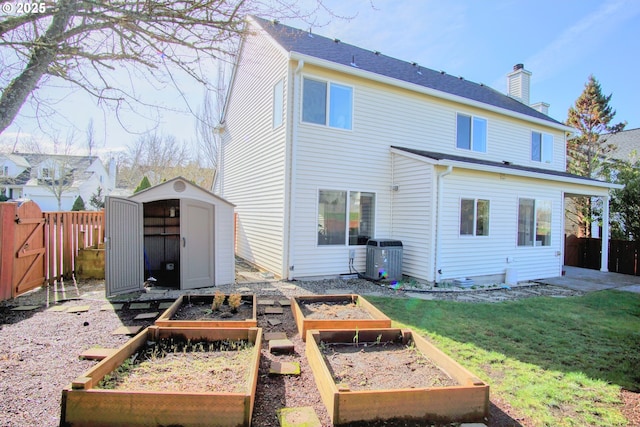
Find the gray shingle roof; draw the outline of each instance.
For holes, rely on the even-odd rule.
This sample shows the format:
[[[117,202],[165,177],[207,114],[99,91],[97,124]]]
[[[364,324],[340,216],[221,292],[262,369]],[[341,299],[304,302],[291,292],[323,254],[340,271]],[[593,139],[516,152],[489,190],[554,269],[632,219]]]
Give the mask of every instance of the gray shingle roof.
[[[584,177],[561,171],[530,167],[503,162],[490,161],[467,157],[442,153],[414,149],[395,146],[392,146],[392,148],[435,160],[448,160],[472,164],[476,164],[502,168],[509,170],[514,170],[556,176],[564,178],[578,179],[591,182],[603,182],[598,180]]]
[[[281,24],[259,18],[253,17],[266,32],[281,46],[289,52],[295,52],[347,66],[355,66],[359,69],[461,97],[557,124],[561,123],[542,113],[508,96],[485,85],[470,81],[412,63],[400,60],[375,52],[370,51],[342,42],[337,42],[332,39]]]
[[[614,134],[610,134],[602,135],[602,137],[606,138],[606,143],[615,145],[616,147],[614,151],[608,156],[618,160],[628,161],[633,151],[635,151],[637,158],[640,156],[640,128],[636,129],[627,130]]]

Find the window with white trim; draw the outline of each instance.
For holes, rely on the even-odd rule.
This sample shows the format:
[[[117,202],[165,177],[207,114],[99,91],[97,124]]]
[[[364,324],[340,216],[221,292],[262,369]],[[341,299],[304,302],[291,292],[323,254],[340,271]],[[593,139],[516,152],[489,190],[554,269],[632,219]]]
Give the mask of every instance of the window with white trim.
[[[517,242],[518,246],[551,246],[552,206],[551,201],[525,198],[519,199],[518,216],[518,237]]]
[[[553,135],[549,134],[532,131],[531,138],[531,160],[533,161],[545,163],[552,163],[553,159],[553,142],[554,140]]]
[[[273,93],[273,127],[274,129],[282,125],[283,121],[284,95],[284,80],[280,79],[274,86]]]
[[[490,204],[489,200],[483,199],[472,199],[462,198],[460,205],[460,236],[489,236],[489,210]]]
[[[9,176],[9,167],[7,166],[3,166],[0,170],[0,176],[4,176],[5,177]]]
[[[303,95],[302,118],[303,122],[311,123],[349,130],[352,129],[353,101],[353,88],[335,83],[308,78],[303,78]]]
[[[486,119],[468,115],[457,113],[457,123],[456,144],[457,148],[462,149],[480,152],[486,152],[487,146],[487,123]]]
[[[318,245],[365,245],[368,239],[374,236],[375,210],[375,193],[355,191],[327,190],[319,190],[318,203]]]

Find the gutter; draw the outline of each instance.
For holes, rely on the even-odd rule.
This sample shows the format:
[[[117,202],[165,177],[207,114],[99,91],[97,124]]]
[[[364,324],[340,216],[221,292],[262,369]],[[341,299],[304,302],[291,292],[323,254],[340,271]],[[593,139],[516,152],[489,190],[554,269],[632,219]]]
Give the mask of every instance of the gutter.
[[[440,226],[442,222],[442,206],[444,197],[443,193],[444,177],[452,173],[453,169],[453,165],[448,165],[446,170],[437,174],[437,189],[438,193],[437,195],[436,218],[436,224],[435,228],[436,242],[434,262],[434,272],[435,282],[438,283],[442,272],[440,266],[439,267],[440,259],[441,245]]]
[[[304,60],[299,60],[296,68],[293,73],[293,88],[291,96],[286,97],[292,104],[290,121],[292,125],[290,144],[290,158],[289,171],[290,175],[289,182],[288,230],[287,243],[287,255],[285,264],[285,268],[287,273],[287,280],[293,280],[294,270],[294,247],[292,240],[295,218],[295,202],[296,178],[296,165],[297,143],[299,108],[298,95],[301,91],[300,86],[300,75],[305,64]]]

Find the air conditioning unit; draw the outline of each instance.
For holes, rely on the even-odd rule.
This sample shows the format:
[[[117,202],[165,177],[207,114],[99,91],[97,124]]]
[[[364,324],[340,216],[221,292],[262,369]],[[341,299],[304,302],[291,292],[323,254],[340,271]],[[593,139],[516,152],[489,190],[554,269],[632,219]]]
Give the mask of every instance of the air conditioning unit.
[[[378,280],[393,281],[402,279],[402,269],[403,245],[401,241],[389,239],[369,239],[367,242],[366,259],[366,265],[365,278],[372,280]]]

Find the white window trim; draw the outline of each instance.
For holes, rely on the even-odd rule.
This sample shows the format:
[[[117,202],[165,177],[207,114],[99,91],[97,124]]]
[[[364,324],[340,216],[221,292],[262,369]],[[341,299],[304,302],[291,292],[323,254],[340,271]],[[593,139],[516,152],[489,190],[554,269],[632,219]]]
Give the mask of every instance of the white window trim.
[[[490,198],[486,197],[470,197],[462,196],[459,198],[458,209],[458,237],[463,239],[480,238],[486,238],[490,237],[491,233],[491,210],[492,202]],[[462,226],[460,215],[461,217],[462,200],[474,200],[474,221],[473,234],[460,234],[461,224]],[[477,202],[481,200],[489,202],[489,213],[488,234],[484,235],[476,235],[477,213]]]
[[[354,86],[338,81],[312,75],[306,74],[302,76],[302,81],[300,93],[300,113],[299,120],[300,124],[325,128],[327,128],[340,131],[353,132],[355,125],[355,119],[354,115],[355,107],[355,93],[356,91]],[[312,122],[307,122],[303,120],[304,114],[304,79],[306,78],[325,83],[326,91],[325,122],[325,124],[314,123]],[[334,127],[329,125],[330,119],[330,86],[332,83],[338,85],[350,88],[352,96],[351,103],[351,127],[348,129],[340,127]]]
[[[455,132],[455,136],[454,143],[455,149],[465,153],[474,153],[487,154],[489,150],[489,120],[485,117],[469,113],[458,111],[456,111],[454,119]],[[457,143],[458,139],[458,124],[457,126],[458,115],[466,116],[471,118],[471,124],[470,133],[471,137],[470,144],[470,148],[468,149],[458,147]],[[474,150],[473,145],[473,119],[476,118],[484,120],[486,125],[485,134],[485,151],[480,151]]]
[[[366,245],[349,245],[349,223],[348,219],[349,213],[349,198],[351,192],[370,193],[374,194],[374,217],[373,228],[374,234],[377,229],[378,219],[378,192],[373,190],[361,190],[347,189],[342,187],[338,188],[339,187],[329,188],[332,186],[316,187],[315,205],[316,205],[314,221],[316,224],[314,233],[315,237],[315,244],[316,248],[345,248],[343,247],[355,248],[362,247]],[[346,196],[347,198],[346,203],[347,217],[345,221],[345,240],[344,244],[326,245],[320,245],[318,242],[318,237],[317,222],[319,215],[319,195],[321,190],[330,191],[343,191],[347,193]],[[372,236],[373,239],[376,236]]]
[[[536,164],[546,164],[550,165],[553,164],[554,159],[555,139],[554,135],[550,133],[532,129],[530,133],[530,153],[529,157],[530,161]],[[539,161],[533,159],[533,148],[532,144],[533,140],[533,133],[537,133],[541,135],[540,149],[541,153],[541,160]],[[545,161],[544,156],[544,135],[547,135],[551,137],[551,158],[549,161]]]
[[[516,213],[516,237],[515,241],[517,250],[534,250],[547,248],[548,249],[553,247],[554,239],[553,219],[554,217],[554,204],[553,200],[549,198],[545,198],[526,196],[520,196],[517,198]],[[534,223],[533,230],[534,236],[533,245],[521,245],[518,243],[519,223],[519,211],[520,201],[524,199],[534,200]],[[537,220],[537,212],[538,202],[549,202],[551,205],[550,209],[551,211],[551,233],[549,245],[536,245],[535,234],[537,230],[538,221]]]

